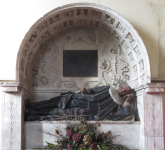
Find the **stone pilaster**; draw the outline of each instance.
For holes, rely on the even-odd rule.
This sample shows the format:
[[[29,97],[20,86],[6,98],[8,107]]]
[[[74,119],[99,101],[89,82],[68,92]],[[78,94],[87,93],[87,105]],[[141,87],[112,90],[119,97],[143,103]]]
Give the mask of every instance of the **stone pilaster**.
[[[164,129],[165,125],[163,119],[164,121],[164,115],[163,115],[165,107],[164,106],[164,89],[165,85],[163,84],[147,84],[140,89],[141,93],[137,98],[138,104],[137,106],[139,107],[138,109],[141,123],[140,130],[139,143],[139,147],[140,149],[151,150],[164,150],[165,146],[164,145]]]
[[[19,92],[19,88],[18,84],[13,84],[12,86],[10,85],[1,85],[1,109],[2,107],[1,114],[1,129],[2,127],[1,134],[1,150],[21,150],[22,148],[22,120],[22,95],[20,91]]]

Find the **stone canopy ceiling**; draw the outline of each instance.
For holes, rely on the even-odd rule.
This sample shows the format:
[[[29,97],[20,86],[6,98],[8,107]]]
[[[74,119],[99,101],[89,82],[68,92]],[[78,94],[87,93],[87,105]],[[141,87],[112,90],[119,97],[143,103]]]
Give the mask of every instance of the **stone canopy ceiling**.
[[[49,38],[56,35],[61,31],[76,27],[87,27],[99,30],[104,31],[114,38],[118,43],[125,51],[131,62],[131,67],[134,73],[133,79],[134,83],[134,87],[146,83],[150,83],[150,66],[147,51],[140,37],[137,32],[132,26],[129,22],[116,12],[108,8],[98,5],[87,3],[78,3],[76,4],[72,4],[57,8],[51,11],[45,15],[34,24],[27,33],[21,44],[18,54],[17,59],[17,65],[16,80],[21,83],[22,86],[26,87],[28,80],[28,76],[30,65],[34,55],[37,51],[40,46]]]

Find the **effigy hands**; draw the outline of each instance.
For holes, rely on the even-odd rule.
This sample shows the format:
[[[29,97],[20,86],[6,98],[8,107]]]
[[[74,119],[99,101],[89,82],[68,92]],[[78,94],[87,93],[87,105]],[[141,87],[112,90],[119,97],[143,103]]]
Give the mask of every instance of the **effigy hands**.
[[[130,102],[132,99],[133,98],[133,93],[125,95],[123,98],[125,99],[125,102]],[[126,98],[126,99],[125,98]]]
[[[132,98],[133,97],[133,93],[129,93],[131,94],[128,94],[122,97],[125,98],[123,99],[130,97],[128,98]]]
[[[83,88],[79,90],[81,91],[79,92],[84,93],[88,93],[87,89],[85,88]]]

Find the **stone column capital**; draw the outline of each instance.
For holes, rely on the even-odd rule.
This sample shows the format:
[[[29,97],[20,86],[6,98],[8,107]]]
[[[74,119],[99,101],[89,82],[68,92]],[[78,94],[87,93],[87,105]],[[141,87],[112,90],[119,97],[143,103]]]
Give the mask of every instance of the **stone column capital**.
[[[20,85],[20,83],[18,82],[2,82],[1,84],[0,82],[0,87],[2,92],[9,93],[19,93],[21,88]]]
[[[145,90],[145,93],[149,94],[153,94],[164,93],[165,83],[149,83],[141,85],[136,88],[135,87],[135,91],[139,91],[143,89]]]
[[[152,94],[164,93],[165,84],[163,83],[148,83],[147,85],[146,83],[145,93]]]

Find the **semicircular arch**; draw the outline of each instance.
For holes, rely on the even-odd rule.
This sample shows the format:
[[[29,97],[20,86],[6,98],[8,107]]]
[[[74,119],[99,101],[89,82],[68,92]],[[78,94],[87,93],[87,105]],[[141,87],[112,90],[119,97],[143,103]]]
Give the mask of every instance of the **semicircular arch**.
[[[21,44],[18,54],[17,59],[17,64],[16,81],[20,82],[22,86],[29,88],[28,83],[31,75],[29,75],[32,63],[32,61],[41,47],[42,46],[52,37],[56,37],[60,35],[59,33],[67,34],[68,33],[63,31],[68,31],[74,28],[88,28],[92,30],[96,30],[96,37],[100,32],[105,32],[115,40],[124,52],[128,58],[130,63],[130,69],[132,70],[131,79],[133,83],[131,87],[136,87],[141,84],[150,83],[151,81],[150,76],[151,78],[149,58],[147,51],[141,38],[137,32],[131,24],[124,18],[116,12],[108,8],[98,5],[86,3],[75,3],[77,4],[72,4],[57,8],[53,10],[46,14],[35,23],[26,34],[24,39]],[[74,83],[67,81],[66,82],[58,80],[57,87],[62,85],[70,88]],[[93,81],[89,83],[92,86],[97,84]],[[98,38],[94,44],[98,47]],[[43,81],[47,82],[43,77]],[[102,83],[107,85],[107,82]],[[88,80],[86,84],[89,84]],[[103,59],[107,62],[105,58]]]

